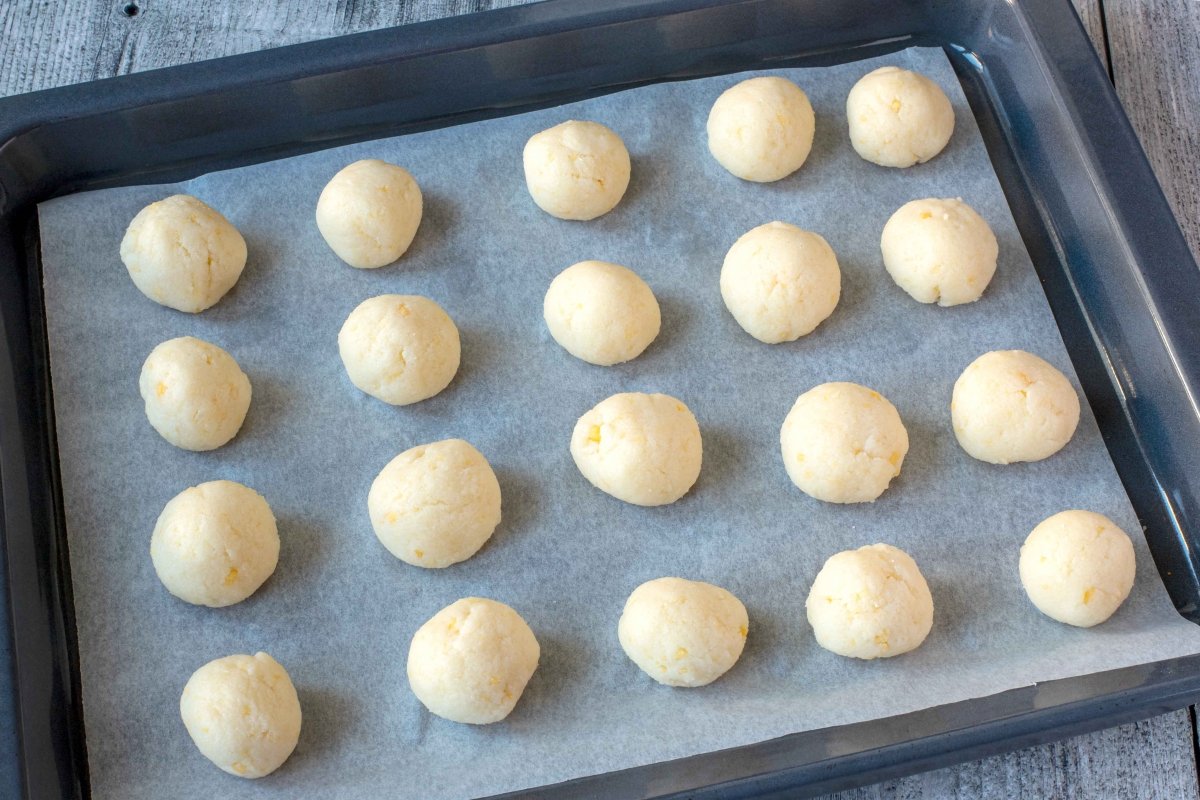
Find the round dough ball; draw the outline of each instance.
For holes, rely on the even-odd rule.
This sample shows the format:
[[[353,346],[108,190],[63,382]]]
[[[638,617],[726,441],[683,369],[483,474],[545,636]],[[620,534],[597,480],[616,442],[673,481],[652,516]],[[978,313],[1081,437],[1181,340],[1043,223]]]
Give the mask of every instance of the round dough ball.
[[[811,150],[815,128],[815,115],[806,94],[792,81],[779,77],[757,77],[742,81],[722,93],[711,108],[707,123],[708,147],[719,164],[738,178],[756,182],[773,182],[788,176],[803,165]]]
[[[458,370],[461,354],[459,332],[453,321],[437,303],[425,297],[409,295],[380,295],[364,301],[353,310],[341,328],[338,338],[339,353],[350,380],[360,390],[391,405],[406,405],[433,397],[447,387]]]
[[[799,396],[782,425],[780,439],[785,468],[793,483],[807,494],[819,500],[836,503],[873,502],[887,489],[892,479],[899,475],[909,444],[907,431],[895,407],[879,393],[855,383],[837,382],[819,385]]]
[[[707,685],[723,675],[737,662],[743,650],[748,632],[749,622],[745,607],[733,594],[716,585],[673,577],[665,577],[646,582],[635,589],[628,598],[618,625],[618,636],[624,652],[641,670],[660,683],[671,686],[695,687]]]
[[[167,503],[157,520],[151,539],[150,554],[158,577],[171,594],[189,603],[221,608],[237,603],[252,595],[273,573],[277,565],[280,545],[275,518],[266,500],[254,490],[233,481],[217,480],[186,489]]]
[[[1056,453],[1070,441],[1079,421],[1080,403],[1074,388],[1064,374],[1042,359],[1025,351],[1011,350],[989,352],[979,357],[965,369],[954,385],[951,404],[952,424],[958,442],[968,454],[979,460],[995,464],[1042,460]]]
[[[247,246],[240,232],[220,213],[195,197],[184,195],[175,195],[144,207],[129,224],[120,246],[120,256],[137,288],[147,297],[163,306],[190,313],[197,313],[215,305],[237,282],[247,261]]]
[[[407,672],[411,690],[430,712],[451,721],[472,724],[487,724],[505,719],[516,705],[539,663],[540,647],[532,631],[518,613],[504,603],[476,597],[469,597],[457,601],[438,612],[415,633],[408,653]]]
[[[921,74],[891,66],[873,70],[858,81],[848,95],[846,106],[850,140],[856,152],[865,160],[886,167],[907,167],[930,160],[942,151],[952,136],[954,125],[954,111],[948,98],[938,85]]]
[[[241,428],[251,401],[250,382],[233,357],[219,346],[191,337],[180,337],[161,343],[148,356],[141,369],[139,387],[149,422],[162,437],[175,446],[192,451],[209,451],[230,442]]]
[[[806,600],[807,617],[820,646],[840,655],[863,659],[885,658],[900,655],[916,648],[924,641],[931,629],[934,609],[930,590],[915,561],[904,551],[886,544],[876,544],[835,554],[827,560],[818,574]]]
[[[368,496],[368,509],[375,535],[393,555],[409,564],[430,568],[443,568],[467,559],[476,553],[490,537],[501,520],[501,491],[495,474],[484,456],[470,444],[459,438],[414,447],[397,456],[383,468],[372,484]]]
[[[570,450],[576,465],[585,478],[599,489],[623,501],[640,506],[655,506],[673,503],[688,492],[698,478],[702,460],[701,434],[696,419],[684,403],[666,394],[620,393],[603,400],[579,419],[572,433]]]
[[[523,151],[523,162],[528,191],[535,202],[542,210],[560,219],[586,221],[608,213],[620,202],[629,184],[631,168],[629,154],[621,138],[613,131],[600,123],[571,120],[535,134],[529,139]]]
[[[298,742],[302,718],[298,696],[287,671],[268,654],[260,652],[253,655],[233,655],[213,660],[196,670],[185,685],[180,701],[180,714],[190,736],[202,754],[222,770],[242,778],[260,778],[278,769],[288,758]]]
[[[811,332],[832,313],[840,298],[841,274],[834,251],[821,236],[786,223],[775,221],[752,229],[737,240],[726,255],[720,277],[720,288],[726,306],[742,328],[756,339],[769,344],[793,341]]]
[[[1128,597],[1135,579],[1135,555],[1130,537],[1107,517],[1093,512],[1069,509],[1049,517],[1034,528],[1021,548],[1019,570],[1022,584],[1030,599],[1041,612],[1058,621],[1080,627],[1090,627],[1106,621]]]
[[[322,236],[337,256],[352,267],[367,269],[377,268],[394,262],[407,251],[414,238],[423,215],[423,197],[416,180],[404,168],[379,160],[369,159],[355,162],[340,170],[321,191],[316,210],[316,222]]]
[[[596,365],[609,366],[631,360],[641,354],[659,333],[661,322],[660,307],[650,287],[633,271],[623,266],[600,261],[586,261],[573,264],[553,279],[544,299],[544,318],[551,334],[560,345],[575,357]]]
[[[951,306],[973,302],[979,299],[995,273],[998,254],[998,242],[985,220],[961,199],[923,199],[909,202],[894,213],[884,227],[881,238],[881,248],[885,268],[898,286],[919,302]]]

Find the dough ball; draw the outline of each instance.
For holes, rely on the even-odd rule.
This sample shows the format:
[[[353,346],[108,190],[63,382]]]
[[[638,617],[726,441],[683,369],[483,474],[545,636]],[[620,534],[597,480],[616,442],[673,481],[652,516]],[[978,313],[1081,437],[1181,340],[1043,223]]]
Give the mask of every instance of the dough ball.
[[[623,266],[600,261],[584,261],[567,268],[552,281],[544,299],[544,318],[552,336],[565,349],[578,358],[596,365],[608,366],[631,360],[641,354],[659,333],[661,321],[660,308],[650,287],[633,271]]]
[[[236,435],[243,423],[251,400],[250,382],[233,357],[219,346],[191,337],[180,337],[161,343],[149,354],[141,369],[139,387],[149,422],[162,437],[175,446],[192,451],[208,451],[224,445]]]
[[[422,567],[441,568],[463,561],[476,553],[490,537],[501,520],[501,490],[495,475],[486,458],[470,444],[459,438],[414,447],[400,454],[385,466],[372,484],[368,497],[368,509],[375,535],[393,555],[407,563]]]
[[[629,154],[621,138],[613,131],[600,123],[571,120],[536,134],[529,139],[523,151],[524,170],[529,194],[540,208],[555,217],[567,220],[591,220],[612,210],[621,200],[629,184],[631,168]]]
[[[213,660],[197,670],[185,685],[180,701],[180,714],[190,736],[202,754],[224,771],[245,778],[260,778],[278,769],[288,758],[297,744],[301,727],[301,709],[296,691],[286,670],[268,654],[261,652],[252,655],[233,655]]]
[[[744,648],[749,626],[748,616],[744,606],[731,592],[711,584],[672,577],[665,577],[646,582],[636,588],[628,598],[618,625],[619,640],[626,654],[641,670],[660,683],[671,686],[695,687],[709,684],[724,674],[737,662]]]
[[[1021,548],[1019,570],[1022,584],[1030,599],[1040,611],[1057,621],[1080,627],[1090,627],[1106,621],[1128,597],[1135,579],[1135,555],[1130,537],[1107,517],[1090,511],[1068,510],[1049,517],[1034,528]]]
[[[438,612],[415,633],[410,646],[407,664],[407,674],[412,691],[430,712],[451,721],[472,724],[487,724],[502,720],[512,711],[537,667],[540,656],[540,647],[532,631],[519,614],[507,605],[488,599],[468,597],[454,603]]]
[[[323,189],[317,203],[316,222],[322,236],[337,256],[352,267],[368,269],[381,267],[397,260],[407,251],[414,238],[423,215],[423,199],[419,186],[409,172],[398,166],[380,160],[370,159],[355,162],[340,170]]]
[[[1059,451],[1072,437],[1080,418],[1080,402],[1075,390],[1065,375],[1044,360],[1025,351],[1011,350],[989,352],[979,357],[966,368],[954,385],[951,404],[952,424],[958,442],[969,455],[982,461],[995,464],[1042,460]]]
[[[273,573],[277,565],[280,545],[275,518],[266,500],[254,490],[233,481],[217,480],[186,489],[167,503],[157,520],[151,539],[150,553],[157,576],[170,593],[189,603],[221,608],[237,603],[252,595]]]
[[[608,397],[582,416],[573,430],[570,449],[575,463],[586,479],[599,489],[623,501],[640,506],[655,506],[673,503],[687,493],[698,478],[702,460],[701,434],[695,418],[685,404],[673,397],[663,394],[621,393]]]
[[[775,221],[752,229],[737,240],[725,256],[720,278],[720,288],[726,306],[742,328],[756,339],[770,344],[793,341],[813,330],[832,313],[840,298],[841,274],[834,251],[821,236],[786,223]]]
[[[786,177],[801,167],[810,153],[815,129],[814,112],[806,94],[792,81],[779,77],[757,77],[742,81],[722,93],[711,108],[707,123],[708,147],[719,164],[738,178],[756,182],[772,182]]]
[[[904,551],[886,544],[876,544],[835,554],[827,560],[815,579],[806,601],[807,616],[820,646],[840,655],[863,659],[885,658],[900,655],[915,649],[923,642],[931,629],[934,609],[930,590],[915,561]]]
[[[851,143],[857,153],[867,161],[886,167],[907,167],[930,160],[942,151],[952,136],[954,125],[954,112],[948,97],[933,81],[918,73],[890,66],[873,70],[858,81],[848,95],[846,107]]]
[[[406,405],[433,397],[447,387],[458,370],[461,355],[458,329],[443,309],[431,299],[410,295],[381,295],[364,301],[353,310],[341,328],[338,338],[339,353],[350,380],[362,391],[392,405]]]
[[[925,199],[910,201],[894,213],[885,225],[881,239],[884,266],[897,285],[919,302],[951,306],[977,301],[995,273],[998,253],[997,240],[985,220],[961,199]]]
[[[163,306],[190,313],[200,312],[216,304],[238,281],[247,260],[247,246],[239,231],[221,214],[198,199],[187,195],[175,195],[146,206],[133,218],[120,244],[120,256],[137,288],[147,297]]]
[[[782,455],[787,472],[794,484],[807,494],[819,500],[836,503],[873,502],[887,489],[892,479],[899,475],[909,444],[907,431],[895,407],[879,393],[855,383],[836,382],[819,385],[799,396],[783,423],[780,436]]]

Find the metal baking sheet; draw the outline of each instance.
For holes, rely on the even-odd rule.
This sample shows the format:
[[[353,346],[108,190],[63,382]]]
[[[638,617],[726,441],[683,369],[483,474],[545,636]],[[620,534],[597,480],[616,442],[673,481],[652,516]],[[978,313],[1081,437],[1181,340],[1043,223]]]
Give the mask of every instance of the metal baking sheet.
[[[416,790],[423,797],[459,797],[517,789],[991,694],[1035,682],[1200,652],[1200,631],[1173,611],[1088,408],[1071,445],[1046,462],[1001,468],[973,461],[957,447],[948,423],[949,388],[965,364],[991,348],[1028,348],[1072,376],[1070,363],[953,71],[940,49],[912,49],[891,56],[824,68],[780,70],[808,91],[819,120],[813,152],[803,170],[776,185],[743,184],[725,173],[706,152],[702,125],[713,98],[745,74],[657,85],[526,114],[347,147],[196,178],[185,184],[114,189],[53,199],[39,207],[52,376],[75,605],[93,797],[201,797],[233,790],[246,797],[359,797]],[[504,495],[504,522],[479,556],[446,571],[422,571],[393,560],[373,537],[365,511],[366,488],[382,464],[408,446],[453,436],[470,439],[496,467]],[[472,593],[506,601],[526,617],[542,642],[542,664],[511,718],[485,729],[457,725],[428,715],[407,689],[403,665],[411,633],[438,608]],[[149,533],[163,504],[184,487],[215,478],[237,479],[263,492],[279,517],[283,548],[278,572],[253,599],[223,611],[188,607],[161,589],[148,558]],[[913,440],[903,474],[874,505],[840,507],[812,501],[790,485],[778,458],[778,427],[797,394],[826,380],[854,380],[881,391],[898,407]],[[637,509],[601,494],[578,476],[566,448],[572,424],[582,412],[612,392],[665,391],[689,403],[704,432],[705,465],[694,491],[673,507]],[[272,653],[294,676],[306,716],[300,746],[279,773],[250,785],[219,772],[194,750],[177,716],[178,695],[191,671],[213,657],[262,649]],[[894,543],[914,555],[932,585],[936,609],[934,632],[920,651],[869,664],[841,659],[816,647],[804,618],[803,597],[822,560],[839,550],[879,541]],[[640,581],[677,574],[724,585],[746,602],[752,620],[748,646],[736,669],[705,690],[674,690],[650,682],[619,651],[615,624],[625,597]],[[779,218],[825,235],[844,270],[842,304],[817,332],[793,344],[768,347],[743,334],[722,306],[716,280],[724,252],[745,229]],[[252,255],[241,282],[219,306],[194,318],[158,307],[138,294],[116,253],[124,227],[142,205],[181,190],[221,209],[245,234]],[[1113,620],[1089,632],[1043,619],[1024,599],[1016,573],[1017,548],[1034,523],[1070,506],[1105,512],[1133,535],[1140,565],[1134,593]],[[427,294],[445,307],[463,332],[463,366],[450,388],[433,400],[399,410],[352,388],[337,358],[336,330],[358,301],[383,292]],[[961,195],[990,222],[1001,244],[1000,269],[982,302],[952,309],[919,306],[893,285],[879,263],[878,235],[889,214],[908,199]],[[255,396],[245,427],[233,444],[205,455],[174,450],[155,434],[142,415],[135,381],[143,358],[163,339],[186,333],[228,348],[251,377]],[[585,257],[626,263],[650,282],[663,306],[664,331],[641,359],[606,370],[576,361],[554,344],[540,319],[541,298],[553,274]],[[363,273],[342,265],[319,238],[312,216],[316,195],[338,167],[368,156],[408,167],[425,191],[426,215],[411,252],[395,266]],[[634,180],[617,211],[586,225],[553,220],[534,207],[524,190],[519,151],[530,134],[568,118],[596,119],[619,131],[633,155]],[[942,85],[956,106],[956,136],[938,159],[909,171],[884,170],[859,160],[845,138],[844,97],[858,76],[884,63],[919,69]]]

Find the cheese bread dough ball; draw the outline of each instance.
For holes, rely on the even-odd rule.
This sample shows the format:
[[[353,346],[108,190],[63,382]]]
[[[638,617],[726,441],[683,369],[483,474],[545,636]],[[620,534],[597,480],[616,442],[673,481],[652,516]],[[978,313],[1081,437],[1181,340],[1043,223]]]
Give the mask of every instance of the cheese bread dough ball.
[[[707,123],[708,147],[717,162],[737,178],[757,182],[773,182],[788,176],[803,165],[811,150],[815,128],[814,112],[806,94],[792,81],[779,77],[757,77],[742,81],[722,93],[711,108]]]
[[[757,339],[770,344],[793,341],[811,332],[832,313],[840,298],[841,274],[834,251],[821,236],[786,223],[776,221],[752,229],[737,240],[726,255],[720,277],[720,290],[726,306],[742,328]]]
[[[576,465],[585,478],[599,489],[623,501],[640,506],[655,506],[673,503],[687,493],[698,478],[702,460],[701,434],[695,418],[684,403],[666,394],[620,393],[603,400],[579,419],[572,434],[570,449]]]
[[[600,123],[570,120],[536,134],[526,143],[523,153],[523,163],[528,190],[535,203],[543,210],[559,219],[587,221],[608,213],[620,202],[629,184],[631,168],[629,154],[621,138],[613,131]]]
[[[180,337],[163,342],[152,350],[141,368],[139,387],[149,422],[162,437],[175,446],[192,451],[208,451],[224,445],[236,435],[243,423],[251,400],[250,382],[233,357],[219,346],[191,337]]]
[[[157,520],[151,539],[150,554],[158,577],[171,594],[189,603],[221,608],[237,603],[252,595],[272,574],[277,566],[280,544],[275,518],[266,500],[254,490],[233,481],[217,480],[186,489],[167,503]]]
[[[552,280],[544,300],[544,318],[552,336],[569,353],[592,364],[608,366],[631,360],[641,354],[659,333],[661,322],[660,307],[650,287],[634,272],[623,266],[600,261],[584,261],[567,268]]]
[[[447,387],[458,370],[461,355],[459,332],[453,321],[437,303],[425,297],[409,295],[380,295],[362,302],[348,316],[338,335],[339,353],[350,380],[360,390],[391,405],[406,405],[433,397]]]
[[[954,125],[954,112],[948,97],[933,81],[918,73],[890,66],[873,70],[858,81],[848,95],[846,106],[850,140],[856,152],[867,161],[886,167],[907,167],[930,160],[942,151],[952,136]]]
[[[785,468],[793,483],[807,494],[819,500],[836,503],[873,502],[887,489],[892,479],[899,475],[909,444],[907,431],[895,407],[879,393],[855,383],[836,382],[819,385],[799,396],[782,425],[780,439]]]
[[[733,594],[716,585],[673,577],[665,577],[643,583],[628,598],[618,625],[618,636],[624,652],[641,670],[660,683],[671,686],[694,687],[707,685],[723,675],[737,662],[745,645],[749,624],[746,608]]]
[[[423,202],[421,190],[412,175],[401,167],[376,159],[353,162],[335,174],[321,192],[316,209],[316,222],[322,236],[337,256],[352,267],[367,269],[377,268],[394,262],[407,251],[413,240],[422,218]]]
[[[1135,555],[1130,537],[1107,517],[1093,512],[1069,509],[1049,517],[1034,528],[1021,548],[1019,570],[1022,584],[1030,599],[1041,612],[1058,621],[1080,627],[1090,627],[1106,621],[1128,597],[1135,579]]]
[[[1080,415],[1080,400],[1066,376],[1044,360],[1025,351],[1011,350],[989,352],[979,357],[966,368],[954,385],[951,404],[952,424],[958,442],[969,455],[982,461],[995,464],[1042,460],[1057,452],[1068,443],[1077,427]]]
[[[469,597],[457,601],[438,612],[416,632],[409,647],[407,674],[412,691],[430,712],[451,721],[472,724],[488,724],[502,720],[512,711],[537,667],[540,656],[540,647],[531,629],[516,611],[501,602],[475,597]]]
[[[260,778],[278,769],[292,753],[298,741],[302,718],[298,696],[287,671],[268,654],[260,652],[253,655],[233,655],[213,660],[196,670],[185,686],[180,701],[180,714],[191,738],[202,754],[222,770],[242,778]]]
[[[473,556],[490,537],[501,520],[501,491],[495,474],[484,456],[470,444],[460,439],[452,439],[415,447],[403,452],[386,465],[373,482],[368,495],[368,511],[376,536],[393,555],[407,563],[422,567],[443,568]]]
[[[996,237],[984,219],[961,199],[923,199],[909,202],[894,213],[884,227],[881,238],[881,248],[885,268],[897,285],[919,302],[951,306],[974,302],[979,299],[995,273],[998,253]]]
[[[806,600],[807,617],[820,646],[840,655],[863,659],[885,658],[900,655],[916,648],[923,642],[931,629],[934,609],[930,590],[915,561],[904,551],[886,544],[876,544],[835,554],[827,560],[818,574]]]
[[[137,288],[147,297],[164,306],[190,313],[200,312],[216,304],[238,281],[247,260],[247,246],[240,232],[220,213],[195,197],[184,195],[175,195],[144,207],[129,224],[120,246],[120,256]]]

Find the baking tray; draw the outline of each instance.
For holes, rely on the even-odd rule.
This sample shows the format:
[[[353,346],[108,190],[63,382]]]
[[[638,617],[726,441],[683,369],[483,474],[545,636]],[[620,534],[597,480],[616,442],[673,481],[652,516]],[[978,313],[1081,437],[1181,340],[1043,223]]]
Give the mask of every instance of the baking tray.
[[[41,200],[83,189],[181,180],[208,172],[337,145],[544,107],[648,83],[767,67],[814,66],[879,55],[915,45],[940,45],[951,56],[1084,388],[1172,599],[1184,616],[1200,622],[1200,581],[1195,550],[1200,494],[1200,314],[1200,275],[1107,78],[1067,0],[877,2],[802,0],[660,0],[656,2],[556,0],[528,6],[334,39],[0,100],[0,527],[9,628],[0,627],[0,710],[17,724],[0,732],[0,797],[86,798],[87,774],[44,327],[35,207]],[[1057,681],[887,719],[787,736],[767,742],[573,781],[519,795],[567,797],[788,797],[867,783],[1161,713],[1200,698],[1200,655]]]

